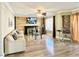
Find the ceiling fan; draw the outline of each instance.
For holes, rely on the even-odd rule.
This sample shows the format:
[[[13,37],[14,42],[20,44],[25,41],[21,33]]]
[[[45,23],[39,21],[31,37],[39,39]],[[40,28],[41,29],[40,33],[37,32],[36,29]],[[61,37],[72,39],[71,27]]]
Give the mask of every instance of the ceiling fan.
[[[41,10],[37,10],[37,16],[44,17],[46,16],[46,12],[44,12]]]
[[[31,9],[31,12],[29,12],[26,14],[27,16],[36,17],[44,17],[42,16],[47,17],[51,15],[48,13],[52,13],[52,9]]]

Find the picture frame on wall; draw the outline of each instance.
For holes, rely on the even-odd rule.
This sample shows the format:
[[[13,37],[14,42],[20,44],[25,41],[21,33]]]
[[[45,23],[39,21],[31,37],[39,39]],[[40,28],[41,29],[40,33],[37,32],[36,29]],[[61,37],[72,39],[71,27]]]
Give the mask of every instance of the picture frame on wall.
[[[35,17],[28,17],[27,21],[25,22],[28,24],[36,24],[37,22],[37,18]]]

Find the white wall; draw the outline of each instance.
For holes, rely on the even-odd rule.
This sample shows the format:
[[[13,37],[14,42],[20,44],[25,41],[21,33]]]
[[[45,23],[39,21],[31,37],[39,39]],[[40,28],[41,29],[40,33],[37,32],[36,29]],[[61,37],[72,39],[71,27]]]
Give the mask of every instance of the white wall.
[[[2,42],[2,34],[1,31],[2,33],[1,28],[1,2],[0,4],[0,56],[4,55],[3,54]]]
[[[7,35],[9,33],[14,29],[14,17],[10,11],[7,7],[7,6],[4,5],[2,8],[2,18],[1,16],[2,20],[2,25],[3,23],[2,27],[2,31],[3,37]],[[13,26],[11,27],[7,26],[9,25],[9,20],[12,20],[13,24]],[[6,29],[6,30],[5,31],[5,29]]]
[[[56,21],[55,25],[56,24],[56,36],[58,39],[59,33],[58,31],[57,33],[57,30],[61,30],[62,28],[62,18],[61,14],[57,14],[56,17],[55,21],[56,19],[55,23]]]
[[[49,17],[51,18],[47,18],[45,21],[46,30],[49,31],[53,31],[53,17]]]
[[[55,20],[56,24],[55,22],[56,26],[56,36],[58,39],[59,35],[59,31],[58,33],[57,30],[62,30],[62,15],[70,15],[72,13],[70,12],[62,12],[64,13],[60,13],[56,14],[56,22]]]
[[[1,46],[0,56],[3,55],[4,55],[3,52],[3,40],[5,36],[13,30],[14,30],[14,17],[9,8],[3,3],[1,3],[1,10],[0,8],[1,12],[1,24],[0,22],[1,26],[0,25],[1,32],[1,36],[0,45],[1,45],[0,48]],[[8,23],[9,19],[13,21],[13,26],[11,27],[8,26],[9,21]]]

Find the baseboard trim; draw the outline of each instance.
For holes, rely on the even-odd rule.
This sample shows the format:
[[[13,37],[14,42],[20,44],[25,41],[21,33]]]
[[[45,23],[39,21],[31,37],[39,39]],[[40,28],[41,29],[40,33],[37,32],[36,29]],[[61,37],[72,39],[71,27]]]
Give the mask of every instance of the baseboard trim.
[[[22,51],[13,53],[7,54],[3,55],[5,56],[12,55],[13,54],[17,54],[24,53],[26,51]]]
[[[46,33],[53,34],[53,31],[50,31],[46,30]]]

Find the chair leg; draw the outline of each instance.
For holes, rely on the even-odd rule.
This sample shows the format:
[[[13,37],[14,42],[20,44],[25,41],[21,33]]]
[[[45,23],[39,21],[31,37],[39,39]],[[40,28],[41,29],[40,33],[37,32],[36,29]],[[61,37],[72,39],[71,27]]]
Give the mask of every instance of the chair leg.
[[[41,37],[42,40],[42,34],[40,35]]]
[[[32,32],[32,37],[33,35],[33,30]]]
[[[35,41],[36,39],[36,33],[35,35]]]

